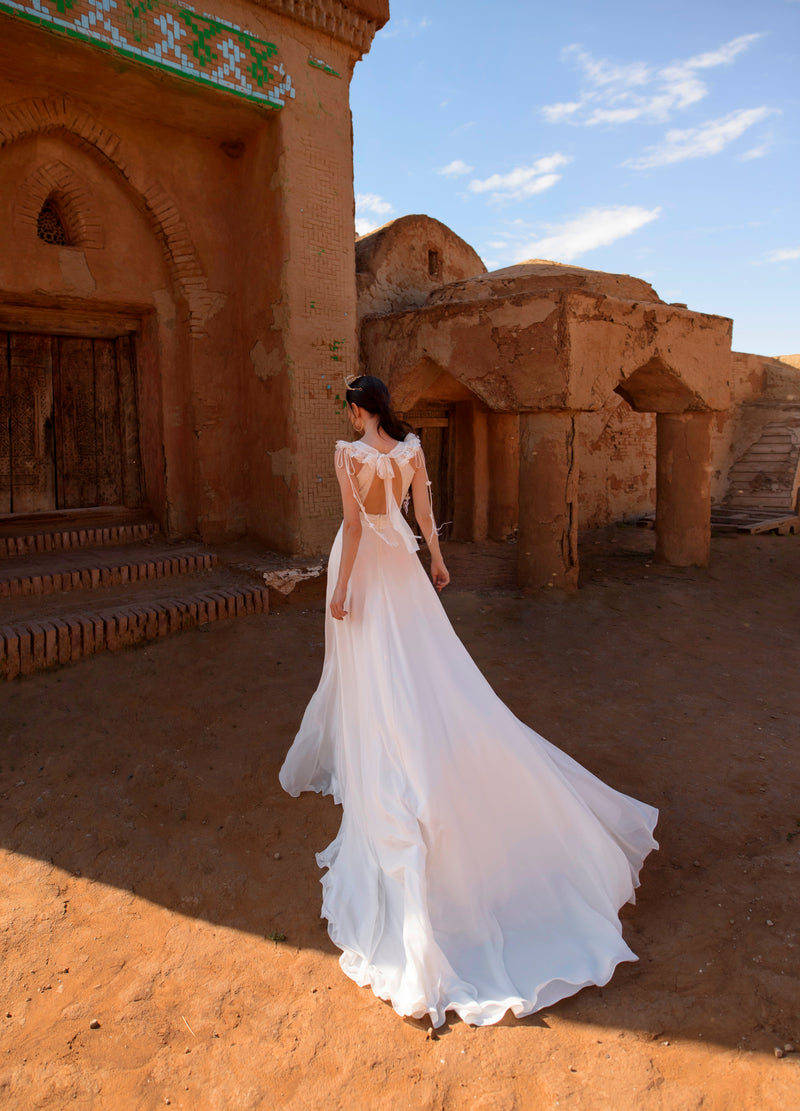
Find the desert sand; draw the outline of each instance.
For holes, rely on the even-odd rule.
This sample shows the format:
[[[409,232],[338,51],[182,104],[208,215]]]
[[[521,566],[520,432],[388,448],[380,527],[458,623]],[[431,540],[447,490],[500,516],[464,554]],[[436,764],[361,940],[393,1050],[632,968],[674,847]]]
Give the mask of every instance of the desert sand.
[[[215,623],[142,648],[110,653],[0,687],[0,907],[3,911],[0,1104],[9,1111],[89,1109],[348,1109],[652,1111],[791,1111],[800,1107],[800,1051],[800,999],[798,900],[800,873],[800,536],[716,538],[709,570],[658,567],[651,559],[652,533],[610,528],[583,538],[581,591],[521,596],[510,587],[514,557],[506,545],[449,545],[453,581],[442,599],[455,627],[499,694],[520,717],[616,787],[661,807],[660,851],[647,860],[636,905],[623,910],[624,933],[640,960],[620,966],[612,980],[526,1019],[475,1030],[456,1019],[433,1035],[427,1022],[408,1021],[342,975],[320,914],[320,874],[313,855],[335,835],[340,812],[329,798],[284,796],[276,772],[319,676],[323,652],[323,603],[309,597],[242,620]]]

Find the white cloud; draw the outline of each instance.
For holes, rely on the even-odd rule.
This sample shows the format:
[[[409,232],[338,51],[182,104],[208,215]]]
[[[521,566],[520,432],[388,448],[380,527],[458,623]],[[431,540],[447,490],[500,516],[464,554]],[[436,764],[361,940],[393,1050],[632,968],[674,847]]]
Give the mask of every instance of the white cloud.
[[[436,171],[438,175],[455,176],[465,175],[472,172],[474,168],[461,160],[457,159]]]
[[[567,122],[588,126],[621,124],[635,121],[666,122],[675,111],[689,107],[705,97],[709,90],[697,73],[719,66],[730,64],[763,35],[755,33],[740,36],[714,50],[659,68],[644,62],[617,65],[605,59],[596,59],[576,44],[566,48],[562,55],[565,60],[573,60],[583,73],[585,87],[578,99],[543,106],[541,113],[550,123]]]
[[[533,258],[549,258],[557,261],[570,262],[589,251],[608,245],[631,234],[648,223],[658,218],[662,208],[646,209],[640,206],[614,206],[593,209],[560,224],[545,226],[548,234],[541,238],[519,244],[513,251],[514,262],[520,262]]]
[[[563,120],[568,119],[578,111],[584,104],[583,100],[575,101],[556,103],[542,107],[541,112],[549,122],[560,122]]]
[[[561,179],[561,175],[553,171],[568,163],[571,158],[558,153],[539,158],[533,165],[526,167],[519,167],[505,174],[495,173],[484,179],[473,179],[468,186],[469,191],[475,193],[489,193],[491,201],[522,200],[548,190]]]
[[[677,129],[669,130],[661,143],[647,148],[642,156],[630,160],[624,164],[636,169],[646,169],[670,164],[688,159],[711,156],[720,153],[728,144],[737,139],[748,129],[768,116],[772,110],[763,106],[758,108],[737,110],[724,117],[708,121],[696,128],[681,130]]]
[[[740,54],[747,50],[752,43],[762,37],[764,33],[756,33],[740,36],[714,51],[704,53],[692,57],[684,63],[685,67],[691,69],[707,69],[723,64],[729,64]]]
[[[371,212],[379,215],[383,215],[392,211],[392,205],[379,195],[370,193],[357,193],[355,199],[357,212]]]
[[[375,218],[389,215],[393,210],[393,206],[380,195],[372,193],[357,193],[355,197],[355,224],[356,234],[360,236],[366,234],[381,225],[385,221]]]
[[[774,250],[768,253],[767,260],[771,262],[779,262],[800,259],[800,247],[796,248],[784,248]]]
[[[739,160],[744,161],[758,159],[764,157],[769,151],[770,147],[770,143],[764,143],[748,150],[738,156]]]

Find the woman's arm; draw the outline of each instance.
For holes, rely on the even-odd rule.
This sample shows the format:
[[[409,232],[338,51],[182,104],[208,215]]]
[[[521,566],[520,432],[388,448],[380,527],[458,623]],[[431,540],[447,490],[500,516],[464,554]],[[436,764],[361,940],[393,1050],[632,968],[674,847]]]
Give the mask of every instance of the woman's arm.
[[[336,473],[340,488],[343,510],[343,519],[342,551],[339,572],[330,605],[331,615],[338,620],[342,620],[348,614],[344,608],[348,584],[359,546],[362,530],[362,524],[360,508],[355,496],[347,468],[347,460],[343,466],[336,466]]]
[[[440,591],[449,583],[450,577],[441,554],[436,524],[433,515],[429,481],[423,455],[420,449],[419,456],[420,462],[415,471],[411,484],[411,490],[415,516],[431,554],[431,578],[436,589]]]

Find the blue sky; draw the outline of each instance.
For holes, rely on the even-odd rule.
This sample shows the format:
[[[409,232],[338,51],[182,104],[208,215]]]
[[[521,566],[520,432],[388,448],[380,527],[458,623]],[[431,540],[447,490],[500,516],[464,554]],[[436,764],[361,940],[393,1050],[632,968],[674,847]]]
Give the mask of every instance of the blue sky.
[[[733,348],[771,355],[800,352],[800,0],[637,0],[562,0],[546,4],[520,0],[391,0],[392,17],[356,70],[352,86],[358,231],[363,232],[407,213],[425,213],[444,222],[476,249],[490,270],[539,256],[646,278],[663,299],[734,318]]]

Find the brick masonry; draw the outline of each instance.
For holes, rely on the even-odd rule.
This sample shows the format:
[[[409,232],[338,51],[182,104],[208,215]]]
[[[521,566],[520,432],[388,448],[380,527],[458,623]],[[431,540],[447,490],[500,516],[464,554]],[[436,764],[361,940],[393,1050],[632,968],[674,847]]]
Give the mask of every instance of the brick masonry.
[[[269,612],[268,588],[222,588],[177,599],[119,607],[110,612],[100,610],[0,627],[0,679],[9,680],[80,659],[104,650],[113,651],[170,635],[179,631],[218,620]]]
[[[12,247],[0,261],[0,303],[9,331],[64,332],[75,336],[132,334],[135,345],[143,498],[170,538],[199,536],[205,544],[223,542],[247,532],[277,549],[305,555],[327,549],[341,515],[332,461],[334,440],[347,432],[342,410],[344,373],[357,370],[351,125],[348,89],[354,66],[389,15],[386,0],[265,0],[261,3],[217,0],[202,17],[178,0],[156,0],[143,8],[107,0],[35,0],[27,14],[60,12],[63,23],[88,22],[98,35],[131,37],[121,25],[131,14],[149,25],[168,14],[167,52],[184,58],[186,72],[124,62],[98,42],[46,32],[7,12],[21,0],[0,0],[4,32],[0,42],[0,227]],[[187,78],[223,26],[278,49],[271,61],[292,74],[291,90],[283,72],[285,108],[268,112],[220,87]],[[42,242],[37,222],[48,200],[64,225],[68,242],[60,247]],[[173,21],[208,24],[202,35],[195,27],[191,59]],[[219,56],[220,77],[237,80],[243,59]]]
[[[196,555],[187,554],[181,557],[132,562],[115,565],[84,567],[78,570],[63,570],[48,574],[37,574],[21,577],[2,578],[0,564],[0,597],[22,597],[40,594],[60,593],[78,590],[120,585],[194,573],[211,569],[219,562],[212,552]]]
[[[171,274],[189,307],[189,329],[192,336],[205,336],[205,321],[216,304],[216,296],[209,291],[207,278],[191,236],[175,201],[150,171],[143,170],[140,158],[118,135],[99,123],[91,109],[67,96],[50,96],[20,101],[0,110],[0,147],[33,135],[62,129],[82,140],[111,163],[134,191],[163,247]],[[31,221],[30,210],[23,204],[20,219]],[[91,246],[98,246],[97,233],[93,228]]]
[[[12,537],[0,537],[0,559],[54,551],[63,551],[121,544],[138,540],[149,540],[157,534],[158,526],[153,523],[97,528],[89,528],[56,532],[39,533]]]
[[[341,518],[340,494],[332,465],[335,439],[346,437],[348,428],[344,413],[345,379],[358,372],[353,299],[354,275],[354,244],[351,218],[343,219],[339,199],[350,185],[346,175],[349,168],[320,139],[308,135],[303,138],[303,163],[307,190],[302,213],[303,241],[302,273],[305,298],[303,313],[308,344],[307,362],[296,377],[294,402],[298,428],[298,489],[299,511],[304,530],[304,550],[317,552],[326,549],[331,539],[331,525]],[[350,283],[342,282],[345,267],[352,275]]]

